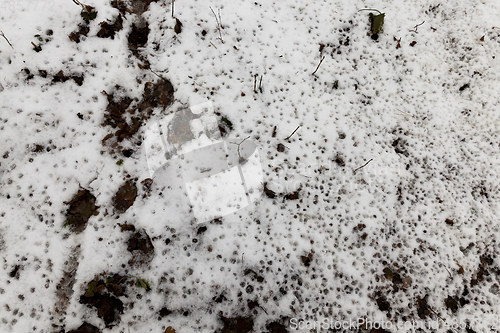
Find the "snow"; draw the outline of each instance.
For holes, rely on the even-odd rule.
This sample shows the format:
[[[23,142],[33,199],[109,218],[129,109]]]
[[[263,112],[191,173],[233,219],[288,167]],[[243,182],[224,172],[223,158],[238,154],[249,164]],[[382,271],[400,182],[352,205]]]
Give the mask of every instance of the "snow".
[[[0,29],[12,45],[0,35],[0,322],[1,332],[37,332],[72,331],[86,321],[104,332],[164,332],[169,325],[178,332],[219,332],[225,327],[223,318],[253,318],[253,332],[268,332],[273,321],[288,326],[288,331],[317,332],[304,327],[296,331],[290,322],[365,319],[392,322],[391,332],[406,332],[396,324],[416,320],[441,322],[437,332],[447,332],[445,323],[464,323],[467,317],[474,333],[499,329],[500,289],[499,247],[500,119],[498,97],[500,36],[499,1],[356,1],[206,2],[191,0],[175,2],[174,16],[182,23],[182,32],[175,33],[170,1],[153,1],[142,15],[150,30],[147,43],[138,52],[149,61],[151,70],[129,48],[128,38],[133,24],[139,22],[139,13],[123,14],[123,26],[112,39],[96,37],[102,21],[113,22],[120,12],[108,2],[87,2],[99,12],[78,44],[67,37],[82,24],[81,8],[70,1],[5,1],[0,4]],[[220,174],[201,179],[196,196],[182,174],[189,163],[162,159],[166,148],[158,145],[156,152],[146,153],[148,132],[180,111],[209,101],[216,113],[230,120],[233,128],[225,139],[234,159],[236,143],[241,143],[249,164],[231,172],[231,182],[211,184]],[[120,142],[122,148],[134,151],[129,158],[101,141],[119,129],[103,125],[108,93],[141,101],[146,82],[157,82],[161,77],[170,80],[175,90],[173,104],[167,108],[155,107],[135,135]],[[114,274],[142,278],[151,284],[151,291],[128,285],[124,313],[107,328],[95,309],[80,302],[91,280]],[[64,226],[70,202],[82,187],[95,195],[98,214],[90,217],[85,230],[78,234]],[[147,232],[154,247],[154,257],[144,265],[130,264],[129,231],[121,231],[123,223]],[[186,145],[182,153],[214,143],[214,119],[206,115],[189,123],[196,140]],[[133,205],[120,215],[115,211],[112,201],[121,185],[129,179],[137,183],[138,193]],[[234,205],[232,198],[242,199],[240,210],[201,224],[197,208],[213,213],[220,206]],[[376,41],[370,38],[368,12],[361,8],[375,8],[386,14],[384,26]],[[242,192],[238,186],[243,172],[248,192],[262,179],[277,197]],[[84,76],[81,86],[72,77],[63,82],[51,82],[60,70],[67,76]],[[69,291],[67,304],[60,306],[60,290]],[[445,302],[449,295],[458,301],[458,310]],[[140,183],[152,176],[150,192]],[[298,200],[284,199],[298,190]],[[222,28],[219,36],[216,18],[219,14]],[[427,309],[418,304],[427,295]],[[70,287],[61,282],[69,274]],[[172,312],[160,316],[162,307]],[[36,53],[31,42],[43,49]]]

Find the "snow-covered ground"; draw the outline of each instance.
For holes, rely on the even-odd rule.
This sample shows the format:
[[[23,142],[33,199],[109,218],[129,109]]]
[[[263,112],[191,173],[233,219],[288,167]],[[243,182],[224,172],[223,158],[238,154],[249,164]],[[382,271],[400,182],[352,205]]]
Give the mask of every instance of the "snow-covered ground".
[[[500,179],[500,113],[498,95],[500,76],[500,1],[466,1],[242,1],[94,1],[78,5],[69,0],[1,0],[0,11],[0,331],[9,332],[101,332],[323,332],[343,330],[406,332],[414,325],[432,325],[422,331],[488,332],[500,329],[499,189]],[[201,224],[181,180],[168,166],[150,177],[144,138],[157,121],[209,100],[213,106],[226,142],[252,141],[258,147],[265,186],[259,186],[260,198],[237,212]],[[203,193],[196,199],[218,205],[214,197]],[[385,13],[383,30],[371,37],[381,17]],[[372,7],[381,11],[357,11]]]

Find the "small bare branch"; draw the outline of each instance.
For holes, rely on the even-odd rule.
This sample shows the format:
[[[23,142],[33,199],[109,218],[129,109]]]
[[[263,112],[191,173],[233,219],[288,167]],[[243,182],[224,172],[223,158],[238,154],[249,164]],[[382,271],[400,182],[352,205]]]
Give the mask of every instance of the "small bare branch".
[[[425,23],[425,21],[421,22],[422,23],[415,25],[417,26],[414,26],[413,30],[408,30],[411,32],[418,33],[417,28]]]
[[[239,161],[241,164],[242,160],[245,160],[241,157],[240,152],[240,145],[245,141],[251,137],[249,136],[247,137],[240,142],[239,143],[233,142],[230,143],[235,144],[236,144],[238,148],[237,149],[239,160]]]
[[[286,138],[284,139],[286,140],[290,139],[300,127],[300,126],[301,125],[297,126],[297,128]]]
[[[323,56],[320,61],[316,69],[315,70],[311,75],[314,75],[316,73],[324,59],[325,59],[325,56]]]
[[[354,174],[359,170],[364,167],[374,159],[370,159],[370,160],[365,163],[365,164],[360,167],[356,168],[358,169],[353,170],[353,174]]]
[[[0,36],[2,36],[11,47],[13,50],[13,46],[12,45],[3,32],[4,31],[0,31]]]

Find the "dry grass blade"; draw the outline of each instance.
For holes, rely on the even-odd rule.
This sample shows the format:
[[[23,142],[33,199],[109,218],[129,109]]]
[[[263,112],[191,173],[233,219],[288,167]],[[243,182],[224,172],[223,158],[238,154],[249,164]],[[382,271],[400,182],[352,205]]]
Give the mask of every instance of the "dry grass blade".
[[[217,15],[211,6],[210,8],[215,18],[217,25],[217,30],[219,34],[218,40],[219,38],[223,44],[224,42],[222,37],[222,33],[221,31],[222,27],[221,18],[220,10],[218,10],[218,17]]]

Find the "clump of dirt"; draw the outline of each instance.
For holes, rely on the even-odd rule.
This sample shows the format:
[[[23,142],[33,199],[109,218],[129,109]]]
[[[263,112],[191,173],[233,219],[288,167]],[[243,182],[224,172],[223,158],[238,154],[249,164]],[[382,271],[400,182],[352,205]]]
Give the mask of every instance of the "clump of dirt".
[[[379,309],[390,314],[391,310],[391,308],[390,304],[380,290],[378,290],[374,295],[375,300]]]
[[[61,82],[63,83],[71,79],[78,85],[81,86],[84,81],[84,74],[70,74],[66,75],[62,70],[55,74],[51,74],[44,70],[38,70],[38,75],[44,79],[51,78],[51,83],[53,84]],[[31,70],[25,67],[22,71],[26,74],[25,80],[28,81],[34,78],[36,74],[33,74]]]
[[[118,214],[123,213],[132,206],[137,196],[137,188],[136,184],[134,180],[128,180],[119,188],[113,199],[113,206]]]
[[[111,6],[114,8],[118,9],[121,15],[125,15],[127,13],[132,13],[132,10],[128,8],[127,4],[123,1],[119,0],[112,0],[111,2]]]
[[[78,329],[67,332],[68,333],[101,333],[101,331],[96,327],[88,323],[83,323]]]
[[[299,199],[301,189],[299,189],[291,193],[289,193],[284,196],[284,200],[295,200]]]
[[[78,43],[81,41],[81,36],[85,36],[86,37],[90,30],[89,25],[90,21],[96,18],[97,14],[97,12],[94,7],[86,5],[85,4],[85,9],[82,10],[81,15],[82,18],[84,22],[79,24],[78,26],[78,30],[73,32],[69,35],[68,36],[71,41]]]
[[[270,323],[269,322],[266,326],[267,331],[268,329],[268,333],[288,333],[287,326],[282,323],[278,321],[274,321]]]
[[[103,125],[108,125],[114,128],[119,128],[123,131],[127,129],[129,132],[133,130],[129,127],[131,126],[127,124],[124,114],[132,102],[132,99],[126,96],[124,97],[115,97],[115,95],[121,95],[122,91],[121,87],[117,85],[114,92],[110,94],[104,91],[102,92],[107,96],[108,104],[104,115],[104,119]]]
[[[305,256],[301,256],[301,260],[304,265],[304,266],[308,267],[310,266],[313,259],[314,253],[314,251],[312,251]]]
[[[176,34],[180,34],[182,32],[182,28],[183,24],[176,18],[175,17],[176,23],[174,27],[174,31]]]
[[[111,327],[119,321],[125,307],[123,301],[119,298],[123,297],[130,300],[129,291],[132,292],[133,288],[142,288],[147,291],[150,290],[149,283],[143,279],[133,276],[123,276],[118,274],[110,275],[104,273],[97,276],[87,284],[87,288],[84,294],[80,298],[80,303],[85,304],[96,309],[98,317],[104,320],[107,328]]]
[[[127,250],[132,254],[132,258],[129,262],[129,265],[134,266],[141,266],[149,264],[154,257],[155,253],[153,244],[150,237],[144,229],[140,229],[131,235],[127,242]]]
[[[66,213],[66,221],[65,225],[69,227],[73,232],[78,233],[82,232],[86,227],[87,223],[91,216],[95,216],[98,215],[98,207],[95,205],[96,199],[89,190],[85,189],[80,189],[73,199],[69,202],[64,202],[70,206]]]
[[[260,275],[253,270],[249,268],[248,268],[244,270],[244,274],[245,276],[250,275],[253,282],[254,279],[255,280],[260,283],[264,282],[264,277]]]
[[[135,102],[123,93],[123,89],[117,85],[114,92],[110,94],[103,92],[107,97],[108,105],[105,111],[103,126],[110,126],[118,130],[113,134],[106,135],[102,141],[104,145],[110,146],[114,153],[125,150],[118,144],[126,139],[131,139],[138,131],[145,121],[151,117],[155,108],[162,108],[163,110],[172,104],[174,100],[174,89],[171,82],[162,78],[156,82],[146,82],[141,101]]]
[[[84,76],[83,74],[77,75],[65,75],[62,70],[57,73],[58,74],[53,75],[52,83],[65,82],[71,79],[79,86],[83,85],[84,80]]]
[[[246,333],[251,331],[253,327],[254,323],[253,318],[249,317],[239,317],[227,318],[221,315],[220,318],[222,321],[224,326],[222,328],[218,333]]]
[[[153,182],[153,179],[149,178],[147,178],[142,181],[141,182],[143,194],[143,199],[150,196],[151,194]]]
[[[493,265],[494,261],[492,257],[486,254],[482,254],[480,258],[480,263],[478,269],[471,280],[470,284],[472,288],[473,287],[477,285],[485,279],[490,273],[488,268]],[[500,270],[496,269],[495,270],[498,275],[500,271]]]
[[[224,115],[218,112],[215,112],[215,113],[218,118],[218,126],[222,137],[226,137],[233,129],[233,123]]]
[[[80,43],[81,39],[82,36],[86,37],[88,34],[90,30],[89,26],[86,24],[79,24],[78,26],[78,30],[71,32],[68,36],[71,41],[78,43]]]
[[[264,185],[264,192],[267,197],[272,199],[277,197],[276,192],[272,190],[267,187],[267,182],[265,182]]]
[[[427,294],[423,297],[425,298],[421,298],[419,295],[417,298],[417,310],[418,316],[422,319],[426,319],[431,314],[430,309],[427,302],[429,295]]]
[[[146,82],[144,87],[143,98],[142,102],[137,106],[140,110],[149,114],[152,108],[160,107],[164,110],[172,104],[174,95],[174,89],[170,81],[166,80],[162,78],[155,83],[151,82]]]
[[[89,5],[82,5],[82,10],[80,14],[80,15],[85,22],[88,23],[96,18],[98,12],[94,9],[96,8]]]
[[[123,18],[121,14],[119,14],[112,23],[109,23],[105,21],[98,23],[101,28],[97,33],[97,37],[102,38],[109,38],[114,39],[115,34],[122,29],[123,29]]]
[[[142,22],[138,23],[133,23],[132,28],[128,36],[128,44],[129,48],[133,53],[137,51],[140,47],[144,47],[148,40],[148,36],[150,31],[149,26],[147,21],[143,20]]]
[[[92,281],[88,283],[88,287],[84,295],[80,296],[80,303],[96,308],[98,317],[104,320],[106,327],[110,327],[120,319],[120,315],[123,314],[124,306],[122,301],[118,297],[124,295],[125,291],[125,286],[120,284],[126,279],[116,273],[114,276],[109,278],[105,281],[102,280],[97,277]]]
[[[392,269],[388,267],[385,267],[383,270],[385,278],[392,282],[394,292],[396,292],[398,291],[400,286],[403,284],[403,279],[402,281],[401,275]]]
[[[471,303],[463,297],[460,297],[460,299],[457,295],[456,297],[448,296],[444,301],[446,307],[452,311],[454,313],[456,313],[460,307],[462,307],[465,305]]]

